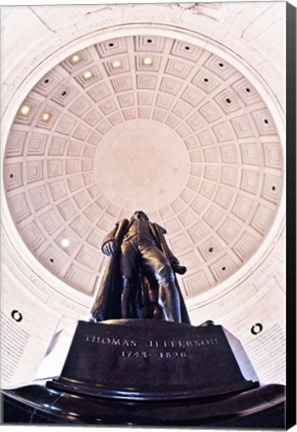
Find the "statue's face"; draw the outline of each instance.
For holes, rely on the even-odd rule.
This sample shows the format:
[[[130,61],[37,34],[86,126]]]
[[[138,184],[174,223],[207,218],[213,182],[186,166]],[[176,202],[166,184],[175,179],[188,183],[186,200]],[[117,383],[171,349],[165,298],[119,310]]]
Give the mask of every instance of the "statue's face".
[[[146,220],[148,221],[149,219],[147,215],[142,211],[138,211],[134,212],[134,213],[131,218],[133,220],[137,219],[142,220]]]

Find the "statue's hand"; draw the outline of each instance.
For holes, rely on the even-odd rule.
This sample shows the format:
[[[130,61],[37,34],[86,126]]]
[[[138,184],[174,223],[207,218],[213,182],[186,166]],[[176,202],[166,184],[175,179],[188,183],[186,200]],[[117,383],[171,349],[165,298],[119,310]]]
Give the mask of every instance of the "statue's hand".
[[[182,275],[186,273],[187,269],[185,266],[178,265],[173,267],[174,272]]]
[[[111,256],[115,255],[118,250],[119,246],[117,240],[108,240],[102,247],[102,251],[105,255],[110,256]]]

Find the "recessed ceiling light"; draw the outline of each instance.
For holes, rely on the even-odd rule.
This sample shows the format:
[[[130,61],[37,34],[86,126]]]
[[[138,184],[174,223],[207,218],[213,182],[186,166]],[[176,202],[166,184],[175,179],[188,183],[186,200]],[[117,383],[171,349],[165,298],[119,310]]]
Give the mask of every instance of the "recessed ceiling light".
[[[121,61],[117,60],[115,60],[112,62],[112,66],[115,68],[118,68],[122,66],[122,65]]]
[[[70,240],[67,238],[63,238],[61,241],[61,246],[64,248],[68,248],[70,245]]]
[[[75,54],[77,55],[73,55],[72,58],[72,62],[76,63],[76,61],[77,63],[80,59],[79,55]]]
[[[153,59],[151,57],[147,57],[143,59],[143,64],[146,65],[152,65],[153,63]]]
[[[31,107],[28,105],[23,105],[20,110],[21,115],[26,116],[28,115],[31,110]]]
[[[48,122],[51,116],[51,114],[47,112],[44,112],[42,115],[42,120],[46,122]]]
[[[83,75],[84,79],[90,79],[93,75],[91,71],[86,71]]]

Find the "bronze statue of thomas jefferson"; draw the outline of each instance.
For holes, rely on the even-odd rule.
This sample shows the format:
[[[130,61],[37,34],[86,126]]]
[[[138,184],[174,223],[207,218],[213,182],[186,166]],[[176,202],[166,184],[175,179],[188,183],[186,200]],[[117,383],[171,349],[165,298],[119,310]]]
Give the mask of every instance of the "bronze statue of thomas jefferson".
[[[105,236],[101,249],[104,254],[111,257],[104,272],[96,298],[91,310],[91,316],[94,321],[101,321],[110,319],[129,318],[140,318],[163,319],[169,321],[189,323],[189,319],[176,277],[175,273],[184,274],[187,268],[180,265],[178,260],[169,249],[164,236],[166,230],[157,224],[150,222],[148,217],[143,211],[135,211],[130,220],[126,219],[120,220],[115,226],[114,230]]]

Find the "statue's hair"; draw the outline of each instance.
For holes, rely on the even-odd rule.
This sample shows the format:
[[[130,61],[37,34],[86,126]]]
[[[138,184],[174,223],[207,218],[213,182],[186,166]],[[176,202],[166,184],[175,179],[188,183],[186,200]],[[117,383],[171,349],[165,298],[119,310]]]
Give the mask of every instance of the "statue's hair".
[[[146,220],[149,220],[148,216],[143,211],[139,210],[138,210],[134,212],[132,216],[133,219],[136,214],[144,216]]]

